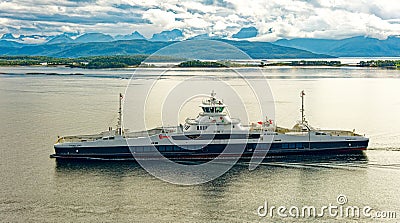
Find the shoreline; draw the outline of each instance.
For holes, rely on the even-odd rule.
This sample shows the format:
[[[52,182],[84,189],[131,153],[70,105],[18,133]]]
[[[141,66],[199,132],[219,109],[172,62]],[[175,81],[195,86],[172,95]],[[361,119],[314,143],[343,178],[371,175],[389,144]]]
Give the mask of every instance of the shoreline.
[[[281,78],[289,78],[293,77],[300,78],[296,73],[302,70],[312,73],[303,78],[317,77],[315,78],[341,77],[347,73],[350,71],[356,75],[350,77],[363,77],[357,74],[362,73],[367,75],[366,77],[372,77],[367,74],[373,71],[380,73],[380,71],[385,72],[380,75],[373,75],[373,77],[400,77],[400,69],[389,69],[377,67],[366,67],[344,66],[337,67],[329,66],[272,66],[260,67],[256,66],[250,67],[222,67],[218,68],[196,67],[150,67],[120,68],[94,69],[72,68],[64,66],[51,67],[41,66],[9,66],[8,69],[4,69],[0,72],[0,76],[9,77],[37,77],[41,78],[52,77],[108,77],[106,78],[112,77],[121,79],[125,79],[129,78],[137,72],[138,70],[143,69],[143,74],[138,73],[142,78],[151,77],[158,75],[166,70],[173,72],[175,74],[164,74],[165,77],[172,76],[178,76],[180,77],[197,75],[198,72],[211,72],[210,75],[223,75],[228,71],[236,70],[236,72],[244,72],[249,71],[258,72],[262,72],[264,77],[267,77],[272,79]],[[333,76],[320,75],[330,70],[338,75]],[[259,78],[259,75],[252,75],[247,78]],[[284,72],[280,75],[275,74],[279,73]],[[383,75],[385,74],[389,74],[389,76]]]
[[[0,56],[0,67],[21,67],[44,68],[57,68],[61,67],[74,69],[75,68],[86,70],[122,69],[172,68],[205,68],[209,69],[222,68],[255,68],[278,67],[291,67],[298,68],[311,67],[315,68],[324,67],[339,68],[343,67],[347,68],[351,67],[364,68],[400,69],[400,57],[387,57],[333,58],[316,58],[268,59],[259,59],[237,60],[233,59],[219,60],[207,60],[176,58],[165,56],[159,56],[149,61],[147,55],[114,55],[112,56],[95,56],[75,58],[61,58],[41,56]]]
[[[42,65],[9,65],[5,66],[0,64],[0,68],[19,69],[46,69],[50,70],[53,68],[66,69],[73,69],[85,71],[98,71],[121,70],[133,70],[142,69],[147,70],[158,69],[162,69],[169,68],[167,69],[186,70],[215,70],[238,69],[271,69],[275,68],[298,69],[346,69],[350,68],[357,69],[371,69],[394,70],[400,70],[400,67],[394,67],[364,66],[345,64],[332,66],[328,65],[291,65],[283,63],[277,63],[279,64],[271,63],[273,64],[261,65],[242,65],[234,66],[216,67],[208,66],[200,67],[202,66],[181,67],[176,65],[170,66],[162,66],[158,65],[150,66],[133,66],[113,68],[96,68],[92,69],[77,67],[71,67],[67,65],[54,65],[50,66]],[[53,72],[48,73],[46,72],[27,72],[26,75],[40,75],[44,74],[49,75],[56,75],[61,73]],[[69,73],[69,75],[84,75],[84,73]],[[0,75],[5,74],[9,74],[9,72],[0,71]]]

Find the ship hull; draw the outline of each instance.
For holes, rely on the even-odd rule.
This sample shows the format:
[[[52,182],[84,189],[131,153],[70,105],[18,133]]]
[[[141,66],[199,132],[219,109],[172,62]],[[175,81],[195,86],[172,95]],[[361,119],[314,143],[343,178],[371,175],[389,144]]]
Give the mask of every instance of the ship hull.
[[[121,146],[71,147],[65,147],[61,145],[55,145],[55,153],[50,156],[51,158],[62,159],[108,159],[112,160],[125,159],[133,159],[154,160],[161,159],[160,154],[169,159],[174,160],[199,160],[222,159],[251,159],[252,157],[279,156],[302,155],[321,155],[348,154],[361,153],[368,148],[368,139],[350,142],[346,141],[324,142],[303,142],[281,143],[259,143],[237,144],[233,146],[233,152],[223,152],[227,145],[221,144],[210,144],[201,149],[195,150],[186,150],[178,146],[170,145],[165,146],[161,145],[142,147],[144,146],[131,146],[125,145]]]

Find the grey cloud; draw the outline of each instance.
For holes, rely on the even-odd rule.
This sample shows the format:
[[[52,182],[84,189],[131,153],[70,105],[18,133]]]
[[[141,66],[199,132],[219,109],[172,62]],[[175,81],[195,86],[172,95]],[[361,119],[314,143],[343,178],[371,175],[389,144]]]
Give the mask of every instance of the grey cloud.
[[[205,15],[206,13],[200,10],[194,9],[187,9],[188,12],[192,14],[194,14]]]
[[[235,9],[235,7],[232,3],[222,0],[203,0],[202,3],[206,5],[212,5],[226,8]]]
[[[148,8],[150,7],[136,5],[124,4],[114,4],[111,6],[118,9],[127,10],[136,10],[145,11],[151,8]]]
[[[92,30],[104,31],[115,35],[122,30],[123,26],[128,27],[122,32],[126,33],[126,29],[137,29],[149,36],[167,29],[171,30],[177,28],[184,31],[185,35],[194,36],[206,32],[220,35],[231,36],[243,27],[254,26],[260,31],[257,38],[264,39],[303,37],[307,36],[318,37],[329,35],[333,38],[338,37],[364,34],[369,35],[374,32],[385,35],[399,34],[400,6],[391,4],[389,0],[370,0],[366,5],[366,0],[356,1],[288,0],[255,0],[248,2],[235,0],[200,0],[196,1],[182,0],[173,3],[169,1],[159,0],[159,4],[155,2],[145,2],[141,4],[134,1],[126,2],[115,0],[104,1],[92,0],[61,0],[56,3],[52,0],[32,1],[24,0],[2,2],[0,10],[1,25],[0,34],[8,31],[18,34],[41,32],[60,32],[65,27],[81,31]],[[165,12],[173,12],[173,16]],[[54,14],[50,13],[54,7]]]
[[[0,17],[5,18],[16,20],[22,20],[36,22],[45,22],[49,21],[54,22],[73,23],[78,24],[84,24],[93,25],[101,23],[117,23],[122,22],[129,23],[146,24],[150,21],[143,19],[141,15],[136,13],[130,13],[123,16],[119,13],[111,12],[107,12],[107,16],[103,15],[86,17],[87,16],[72,16],[60,14],[49,15],[43,14],[38,14],[30,13],[32,14],[20,13],[15,13],[11,14],[0,10]]]
[[[97,2],[97,0],[68,0],[69,2],[80,3],[89,3],[93,4]]]

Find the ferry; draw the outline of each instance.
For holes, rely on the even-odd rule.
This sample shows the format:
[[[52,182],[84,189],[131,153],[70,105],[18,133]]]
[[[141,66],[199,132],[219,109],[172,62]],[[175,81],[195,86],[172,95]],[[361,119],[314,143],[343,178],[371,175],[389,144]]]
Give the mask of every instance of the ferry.
[[[172,160],[200,160],[223,159],[250,159],[254,157],[304,155],[323,155],[361,153],[368,148],[369,139],[353,131],[337,130],[323,130],[311,127],[304,116],[304,90],[300,94],[302,100],[301,119],[290,129],[277,126],[273,120],[267,118],[261,122],[243,125],[239,119],[230,117],[226,110],[227,105],[212,92],[208,97],[204,98],[200,106],[201,110],[196,118],[187,118],[184,123],[177,126],[160,127],[138,132],[130,132],[122,128],[122,115],[121,102],[123,97],[120,93],[119,102],[119,116],[116,130],[109,127],[109,130],[98,134],[88,135],[66,136],[59,137],[54,147],[55,153],[49,157],[59,159],[78,159],[133,160],[144,159],[155,160],[165,158]]]

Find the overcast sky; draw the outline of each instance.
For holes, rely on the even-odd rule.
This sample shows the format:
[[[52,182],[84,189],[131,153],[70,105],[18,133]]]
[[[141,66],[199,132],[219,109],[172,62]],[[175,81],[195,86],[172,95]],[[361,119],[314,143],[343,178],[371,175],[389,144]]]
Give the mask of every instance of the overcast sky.
[[[6,33],[21,34],[37,34],[52,35],[64,32],[100,32],[114,35],[131,33],[136,30],[148,37],[155,33],[176,28],[181,29],[186,37],[207,33],[220,36],[230,36],[244,27],[255,26],[260,32],[254,40],[273,40],[283,38],[308,37],[323,38],[334,38],[339,39],[353,36],[362,35],[383,39],[390,35],[400,35],[400,5],[398,0],[276,0],[204,0],[200,1],[132,0],[19,0],[0,0],[0,34]]]

